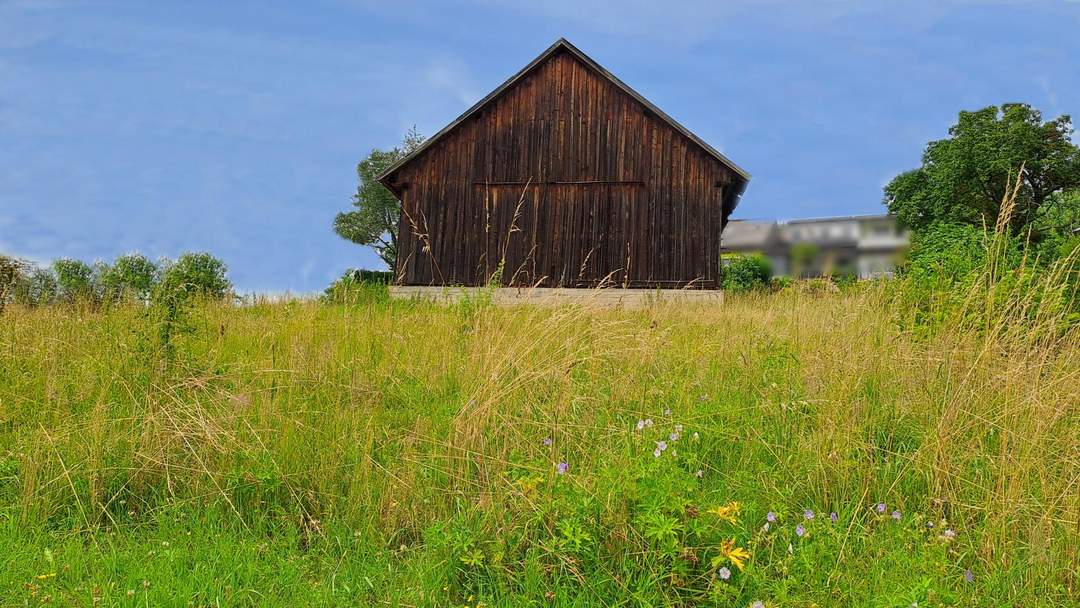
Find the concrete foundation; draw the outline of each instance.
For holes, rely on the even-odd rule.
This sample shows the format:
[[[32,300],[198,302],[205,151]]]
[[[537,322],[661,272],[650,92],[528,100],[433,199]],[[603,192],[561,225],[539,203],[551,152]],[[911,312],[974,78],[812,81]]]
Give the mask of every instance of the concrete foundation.
[[[577,304],[610,307],[637,308],[668,303],[697,303],[720,305],[723,301],[723,292],[718,290],[665,289],[632,289],[612,288],[598,289],[576,288],[498,288],[423,286],[392,286],[388,289],[393,299],[417,299],[448,303],[490,292],[494,303],[503,306],[522,305],[552,305]]]

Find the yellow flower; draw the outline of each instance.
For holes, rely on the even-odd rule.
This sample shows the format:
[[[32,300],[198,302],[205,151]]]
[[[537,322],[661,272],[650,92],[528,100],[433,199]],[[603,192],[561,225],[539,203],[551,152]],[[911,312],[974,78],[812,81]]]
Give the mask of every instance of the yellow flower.
[[[728,521],[732,523],[737,523],[741,507],[740,503],[736,502],[732,502],[725,505],[712,507],[707,512],[715,515],[722,520]]]
[[[744,569],[745,563],[750,557],[749,552],[744,548],[736,546],[733,538],[732,540],[724,541],[721,545],[721,551],[725,558],[727,559],[741,571]]]

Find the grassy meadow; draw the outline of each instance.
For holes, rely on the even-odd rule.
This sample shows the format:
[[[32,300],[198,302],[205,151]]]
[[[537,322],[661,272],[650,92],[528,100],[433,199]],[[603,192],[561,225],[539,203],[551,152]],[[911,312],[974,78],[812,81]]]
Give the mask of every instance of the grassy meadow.
[[[0,319],[0,605],[237,606],[1076,606],[1080,600],[1080,334],[1022,325],[955,324],[926,332],[909,323],[886,283],[832,293],[807,289],[729,297],[723,306],[662,304],[638,310],[607,310],[585,306],[500,308],[474,300],[448,306],[389,300],[376,288],[349,305],[311,301],[195,306],[164,350],[160,322],[140,306],[9,308]]]

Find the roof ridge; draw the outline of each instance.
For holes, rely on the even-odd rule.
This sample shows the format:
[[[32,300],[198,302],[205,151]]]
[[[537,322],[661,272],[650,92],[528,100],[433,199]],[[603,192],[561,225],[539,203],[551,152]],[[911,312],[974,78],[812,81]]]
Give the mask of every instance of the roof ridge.
[[[375,178],[380,182],[391,174],[421,155],[435,142],[450,132],[472,115],[497,97],[557,50],[563,48],[575,55],[581,61],[609,80],[625,93],[632,97],[670,126],[682,134],[744,179],[744,188],[751,176],[734,162],[684,127],[575,46],[564,37],[560,36],[557,40],[520,70],[469,108],[445,127],[439,131],[410,153],[388,167]],[[733,200],[736,204],[740,191]]]

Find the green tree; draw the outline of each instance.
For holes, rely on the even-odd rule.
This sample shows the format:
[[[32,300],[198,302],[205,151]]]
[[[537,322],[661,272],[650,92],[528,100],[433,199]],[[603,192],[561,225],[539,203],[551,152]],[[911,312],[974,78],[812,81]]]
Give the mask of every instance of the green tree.
[[[57,282],[59,299],[68,302],[73,302],[81,300],[91,300],[95,297],[94,280],[94,272],[91,266],[80,260],[68,258],[60,258],[53,262],[52,267]]]
[[[6,304],[15,297],[19,283],[24,280],[28,266],[23,260],[0,254],[0,312],[2,312]]]
[[[103,296],[106,300],[115,301],[128,297],[132,297],[145,302],[149,298],[157,277],[158,269],[155,263],[139,252],[120,256],[110,265],[103,266],[99,274],[98,283]]]
[[[15,293],[15,302],[28,307],[47,305],[56,302],[59,294],[59,288],[56,277],[51,268],[31,267],[23,276],[16,286]]]
[[[228,269],[224,262],[207,253],[184,253],[174,262],[164,264],[161,273],[161,280],[154,289],[154,298],[186,300],[193,297],[212,299],[223,299],[233,288],[226,275]]]
[[[396,269],[397,233],[400,214],[400,201],[375,178],[393,164],[417,149],[425,140],[413,127],[406,135],[401,146],[388,151],[373,149],[367,157],[357,165],[359,184],[352,201],[354,210],[338,213],[333,222],[334,231],[340,236],[355,243],[373,248],[382,260],[392,270]]]
[[[1024,165],[1023,182],[1011,224],[1015,230],[1027,226],[1039,216],[1041,208],[1067,190],[1080,187],[1080,150],[1070,139],[1073,131],[1071,118],[1065,115],[1044,123],[1040,112],[1025,104],[1005,104],[1000,107],[992,106],[973,112],[961,112],[957,123],[949,129],[950,138],[928,143],[920,167],[897,176],[885,188],[884,201],[890,212],[916,232],[938,222],[993,226],[1009,181],[1015,178],[1020,167]]]

